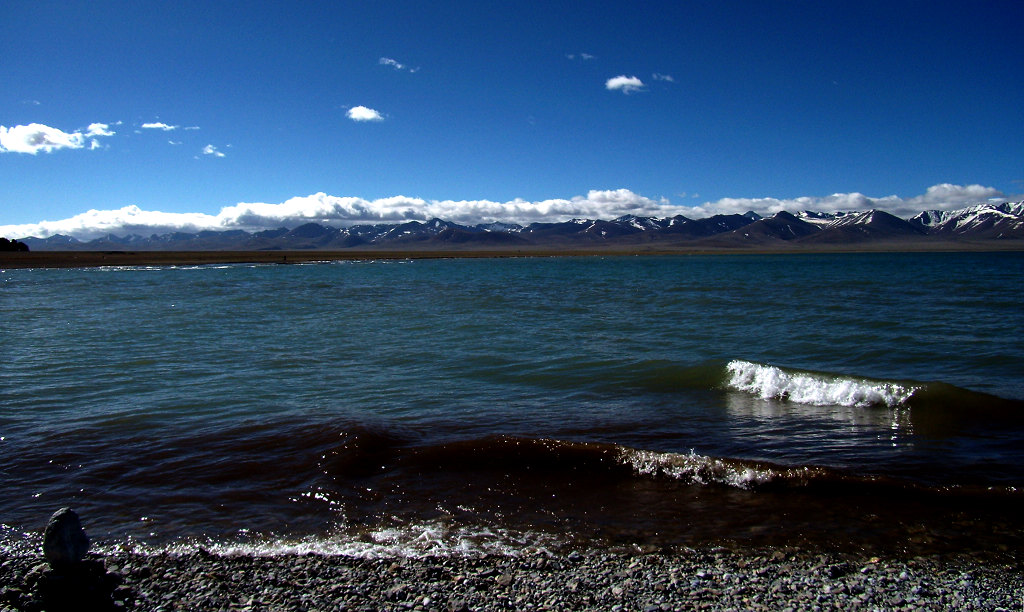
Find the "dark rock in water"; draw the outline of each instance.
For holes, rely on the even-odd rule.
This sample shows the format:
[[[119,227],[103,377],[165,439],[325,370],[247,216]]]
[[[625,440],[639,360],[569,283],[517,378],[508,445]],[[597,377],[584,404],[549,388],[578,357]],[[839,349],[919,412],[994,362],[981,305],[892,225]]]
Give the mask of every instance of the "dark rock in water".
[[[79,517],[72,509],[64,507],[54,513],[45,528],[43,543],[43,553],[45,558],[54,569],[65,568],[79,563],[84,557],[88,550],[90,542],[81,525]]]

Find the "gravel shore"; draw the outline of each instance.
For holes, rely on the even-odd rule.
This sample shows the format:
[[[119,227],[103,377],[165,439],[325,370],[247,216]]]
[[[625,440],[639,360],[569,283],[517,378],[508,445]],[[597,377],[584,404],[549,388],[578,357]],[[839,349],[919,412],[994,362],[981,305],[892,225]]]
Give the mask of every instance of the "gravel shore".
[[[1020,610],[1024,609],[1024,575],[1020,561],[981,562],[969,556],[894,559],[833,554],[811,554],[794,550],[744,551],[715,550],[633,555],[600,552],[551,556],[438,557],[370,559],[322,555],[220,556],[202,552],[180,554],[88,556],[77,577],[55,576],[41,557],[0,557],[0,610],[93,609],[101,602],[110,610],[417,610],[429,611],[506,610],[795,610]]]

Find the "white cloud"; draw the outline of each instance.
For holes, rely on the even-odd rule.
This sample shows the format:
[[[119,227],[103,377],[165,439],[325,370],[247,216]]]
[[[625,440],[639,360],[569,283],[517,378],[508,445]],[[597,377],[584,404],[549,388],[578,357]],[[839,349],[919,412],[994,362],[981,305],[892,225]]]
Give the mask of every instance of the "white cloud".
[[[640,79],[634,76],[629,76],[621,75],[616,77],[611,78],[606,81],[606,88],[609,90],[619,90],[626,94],[629,94],[643,89],[645,85]]]
[[[995,188],[976,185],[961,186],[947,183],[929,187],[925,194],[905,199],[894,195],[879,197],[869,197],[859,193],[838,193],[827,196],[809,196],[786,199],[765,197],[759,198],[724,198],[690,208],[684,215],[694,217],[704,217],[719,214],[741,214],[751,210],[766,217],[781,211],[794,212],[809,210],[820,212],[861,211],[874,209],[883,210],[900,217],[908,218],[924,210],[954,210],[995,199],[1013,199]]]
[[[216,147],[211,144],[207,144],[203,149],[202,154],[216,157],[221,158],[225,157],[224,153],[219,151]]]
[[[419,72],[419,67],[411,68],[404,64],[394,59],[386,57],[380,57],[378,64],[391,67],[399,71],[406,71],[412,73]]]
[[[116,133],[110,130],[108,124],[98,123],[94,123],[89,125],[86,132],[86,136],[111,136]]]
[[[167,213],[155,211],[145,211],[134,205],[115,210],[91,210],[68,219],[51,222],[46,220],[36,224],[0,226],[0,235],[18,235],[22,237],[32,236],[45,237],[57,234],[74,236],[80,239],[92,239],[112,233],[149,235],[155,231],[200,231],[214,226],[217,217],[200,213]]]
[[[907,205],[913,208],[925,210],[954,210],[981,202],[996,199],[1003,200],[1007,195],[995,188],[974,184],[965,186],[943,183],[928,188],[925,194],[907,200]]]
[[[109,124],[96,123],[90,124],[85,131],[65,132],[60,129],[37,123],[10,127],[0,126],[0,153],[7,152],[27,153],[34,155],[41,151],[49,153],[59,149],[80,149],[88,146],[89,150],[101,147],[95,139],[87,140],[92,137],[110,136],[115,133],[109,129]]]
[[[578,54],[566,54],[566,57],[570,60],[580,59],[582,61],[586,61],[590,60],[595,59],[594,55],[587,53],[580,53]]]
[[[337,227],[368,223],[384,223],[414,220],[425,221],[435,217],[467,225],[495,222],[521,223],[566,221],[573,218],[610,219],[627,214],[654,217],[681,215],[697,218],[720,214],[740,214],[751,210],[766,216],[782,210],[793,212],[807,209],[827,212],[881,209],[906,218],[924,209],[953,210],[992,199],[1024,199],[1020,196],[1007,197],[994,188],[977,185],[962,186],[943,184],[929,188],[924,195],[905,199],[894,196],[874,198],[855,193],[785,199],[769,198],[726,198],[696,206],[672,203],[664,199],[651,199],[626,189],[589,191],[585,196],[537,201],[517,199],[501,202],[486,200],[429,200],[401,195],[374,200],[334,196],[322,193],[292,198],[280,203],[241,203],[222,208],[218,214],[147,211],[133,205],[115,210],[93,210],[64,220],[31,224],[0,226],[0,236],[20,238],[31,236],[44,237],[62,233],[86,240],[113,233],[119,235],[136,234],[145,236],[180,231],[243,229],[249,231],[295,226],[311,222]]]
[[[162,122],[152,122],[150,123],[143,123],[140,127],[144,129],[157,129],[165,131],[170,131],[174,130],[179,127],[174,125],[169,125]]]
[[[657,73],[653,73],[651,77],[655,80],[659,80],[669,82],[674,82],[674,78],[670,75],[663,74]]]
[[[607,191],[590,191],[586,197],[580,196],[570,199],[556,199],[533,202],[517,199],[505,202],[485,200],[431,200],[402,196],[370,200],[353,197],[338,197],[321,193],[291,199],[279,204],[242,203],[222,209],[218,217],[224,227],[248,229],[296,225],[310,221],[338,227],[364,223],[399,222],[410,220],[427,220],[435,217],[469,225],[499,221],[525,224],[536,221],[562,221],[577,217],[608,218],[630,213],[656,215],[666,212],[667,203],[646,198],[624,189]]]
[[[383,121],[383,116],[376,110],[363,106],[356,106],[347,111],[347,117],[353,121],[362,122]]]
[[[92,210],[65,220],[19,225],[0,226],[0,235],[19,237],[47,237],[56,234],[71,235],[84,241],[112,233],[119,235],[134,234],[147,235],[183,231],[241,229],[252,231],[282,227],[293,227],[310,222],[337,227],[366,223],[401,222],[411,220],[424,221],[436,217],[468,225],[500,221],[526,224],[537,221],[563,221],[575,218],[612,218],[627,214],[646,216],[665,216],[679,211],[665,200],[652,200],[625,189],[588,192],[586,196],[532,202],[520,199],[503,202],[484,200],[427,200],[399,195],[375,200],[333,196],[322,193],[293,198],[281,203],[242,203],[225,207],[216,215],[197,213],[170,213],[144,210],[134,205],[115,210]]]

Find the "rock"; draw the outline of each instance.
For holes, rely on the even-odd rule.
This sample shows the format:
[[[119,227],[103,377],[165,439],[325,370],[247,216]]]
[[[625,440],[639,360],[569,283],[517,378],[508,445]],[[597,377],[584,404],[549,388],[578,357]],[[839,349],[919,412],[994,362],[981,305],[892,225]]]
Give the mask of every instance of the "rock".
[[[453,600],[449,605],[449,612],[469,612],[470,608],[464,600]]]
[[[53,569],[58,569],[76,565],[83,559],[88,550],[90,542],[81,525],[78,515],[68,507],[60,509],[52,515],[44,530],[43,547],[43,555]]]
[[[39,558],[0,556],[0,610],[168,610],[343,609],[370,612],[380,609],[462,612],[481,610],[613,609],[655,612],[662,610],[775,609],[961,609],[1018,610],[1024,579],[1017,561],[987,564],[963,557],[922,558],[912,562],[883,556],[874,562],[865,555],[808,555],[790,551],[783,562],[772,561],[770,553],[721,553],[715,556],[689,551],[682,555],[652,556],[589,554],[572,564],[559,557],[560,570],[551,569],[550,558],[543,571],[531,571],[535,560],[500,556],[427,558],[392,560],[284,555],[272,557],[118,553],[86,558],[69,570],[55,571]],[[861,574],[858,570],[868,564],[876,565],[870,574]],[[514,578],[507,587],[500,586],[506,576]],[[841,577],[828,578],[830,567]],[[695,577],[702,570],[709,579]]]
[[[841,562],[830,566],[827,568],[826,573],[830,579],[836,579],[851,573],[853,571],[853,567],[849,563]]]

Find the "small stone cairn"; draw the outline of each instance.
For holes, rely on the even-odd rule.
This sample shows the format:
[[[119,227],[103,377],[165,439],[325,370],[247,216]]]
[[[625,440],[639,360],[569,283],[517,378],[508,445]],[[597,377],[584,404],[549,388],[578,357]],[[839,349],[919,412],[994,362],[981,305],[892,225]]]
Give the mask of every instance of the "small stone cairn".
[[[25,580],[31,591],[23,606],[24,610],[44,610],[52,612],[94,610],[100,612],[119,609],[114,600],[113,593],[122,580],[118,574],[108,573],[102,560],[86,558],[90,542],[75,511],[66,507],[54,513],[45,527],[43,541],[43,555],[47,563],[38,565],[30,571]]]
[[[52,515],[44,530],[43,549],[44,557],[54,570],[61,570],[74,569],[84,558],[90,545],[90,541],[83,529],[78,514],[71,509],[66,507],[60,509]]]

